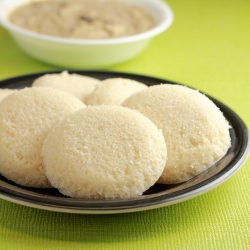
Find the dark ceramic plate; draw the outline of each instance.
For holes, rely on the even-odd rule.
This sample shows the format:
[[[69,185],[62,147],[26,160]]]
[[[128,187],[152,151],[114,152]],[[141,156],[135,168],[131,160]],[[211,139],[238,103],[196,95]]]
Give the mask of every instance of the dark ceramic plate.
[[[55,189],[47,189],[45,190],[21,187],[6,179],[0,175],[0,198],[20,204],[32,207],[48,210],[63,212],[93,214],[120,213],[145,210],[169,205],[189,199],[208,191],[222,183],[230,177],[242,166],[248,155],[250,146],[249,143],[249,137],[247,127],[238,115],[225,105],[212,97],[208,96],[221,110],[231,125],[230,133],[231,135],[232,145],[223,159],[212,166],[206,171],[184,183],[176,185],[166,185],[156,184],[144,193],[141,197],[136,199],[112,200],[101,200],[95,201],[69,198],[62,195]],[[101,79],[113,77],[121,77],[128,78],[140,81],[148,85],[153,85],[161,83],[173,84],[177,83],[163,79],[140,75],[105,71],[73,71],[73,72]],[[1,81],[0,88],[15,88],[20,89],[31,85],[32,81],[45,73],[43,73],[21,76]]]

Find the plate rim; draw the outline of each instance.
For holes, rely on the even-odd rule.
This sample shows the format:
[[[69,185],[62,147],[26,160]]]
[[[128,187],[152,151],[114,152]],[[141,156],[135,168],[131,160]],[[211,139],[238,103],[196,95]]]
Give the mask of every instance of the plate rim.
[[[199,92],[203,93],[217,105],[221,106],[236,119],[243,135],[243,139],[242,146],[237,156],[231,164],[232,166],[225,173],[221,173],[225,169],[223,169],[218,173],[203,181],[190,187],[183,189],[189,191],[183,192],[183,190],[172,193],[172,197],[158,200],[162,195],[152,203],[150,202],[151,198],[149,197],[146,205],[142,202],[148,199],[146,198],[141,200],[141,204],[138,199],[129,199],[130,203],[136,200],[138,204],[121,206],[112,208],[103,206],[96,208],[69,207],[62,205],[40,202],[21,197],[15,194],[6,192],[3,189],[0,185],[0,198],[15,203],[35,208],[52,211],[69,213],[88,214],[109,214],[133,212],[157,208],[174,204],[193,198],[206,192],[218,186],[230,178],[235,173],[239,170],[246,160],[250,150],[249,132],[246,125],[237,113],[236,113],[229,107],[220,101],[204,92],[199,90]],[[183,85],[193,89],[195,89],[186,84],[184,84],[170,80],[147,75],[133,73],[104,70],[66,70],[70,73],[73,73],[92,76],[93,77],[99,77],[95,75],[107,75],[107,77],[122,77],[142,78],[148,81],[150,80],[158,82],[173,84]],[[7,87],[12,81],[19,82],[26,79],[30,81],[32,78],[36,78],[44,74],[59,73],[64,70],[52,70],[50,71],[45,71],[29,74],[25,74],[10,78],[7,78],[0,81],[0,88]],[[99,201],[100,204],[110,202],[110,200],[105,201]],[[126,202],[126,200],[119,200],[118,203]],[[198,186],[198,189],[193,187]],[[89,203],[94,202],[90,200]],[[205,183],[201,185],[204,181]]]

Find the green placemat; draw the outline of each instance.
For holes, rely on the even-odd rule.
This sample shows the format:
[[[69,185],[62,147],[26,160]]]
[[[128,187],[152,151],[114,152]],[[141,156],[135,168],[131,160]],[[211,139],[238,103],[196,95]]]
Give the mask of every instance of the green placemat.
[[[24,207],[0,200],[0,249],[49,249],[57,250],[66,249],[190,249],[250,249],[250,162],[248,161],[239,172],[228,181],[217,188],[195,199],[168,207],[149,211],[129,214],[96,216],[63,214],[38,210]],[[162,77],[185,83],[202,90],[221,100],[233,109],[250,125],[249,99],[250,95],[250,1],[246,0],[232,1],[194,1],[171,0],[169,2],[175,13],[175,21],[172,27],[165,33],[154,39],[148,48],[138,57],[120,65],[108,68],[112,70],[132,72]],[[28,73],[53,69],[57,68],[32,59],[19,50],[10,37],[4,30],[0,28],[0,79]]]

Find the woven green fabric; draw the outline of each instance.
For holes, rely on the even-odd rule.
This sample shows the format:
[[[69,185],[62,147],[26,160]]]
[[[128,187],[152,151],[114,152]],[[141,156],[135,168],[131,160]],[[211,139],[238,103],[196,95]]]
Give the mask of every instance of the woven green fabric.
[[[151,249],[218,249],[233,250],[250,249],[250,161],[248,161],[238,173],[225,183],[213,190],[203,195],[188,201],[168,207],[144,212],[116,215],[95,216],[66,214],[42,211],[17,205],[0,200],[0,249],[6,250],[25,249],[47,250],[76,249]],[[244,0],[218,0],[204,1],[192,0],[188,1],[176,0],[168,1],[175,13],[175,21],[172,27],[165,33],[154,39],[148,48],[135,59],[117,66],[110,67],[111,70],[132,72],[162,77],[185,83],[209,93],[224,102],[237,112],[250,127],[249,96],[250,82],[250,0]],[[57,68],[34,60],[19,50],[10,37],[4,30],[0,28],[0,79],[22,74]]]

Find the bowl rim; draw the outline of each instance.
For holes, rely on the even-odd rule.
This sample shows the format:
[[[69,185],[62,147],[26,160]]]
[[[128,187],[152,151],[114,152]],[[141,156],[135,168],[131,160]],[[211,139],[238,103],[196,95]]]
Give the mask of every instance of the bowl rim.
[[[144,32],[129,36],[120,37],[116,38],[96,39],[69,38],[65,38],[53,36],[48,35],[34,32],[27,29],[21,28],[13,24],[7,19],[8,12],[7,10],[7,14],[5,10],[9,9],[5,6],[10,4],[10,1],[6,0],[0,0],[0,9],[4,9],[0,13],[0,24],[6,29],[14,34],[16,33],[30,37],[35,39],[39,39],[45,41],[64,44],[85,45],[109,45],[135,42],[148,39],[157,35],[161,33],[171,26],[173,22],[174,18],[174,14],[171,8],[166,1],[162,0],[147,0],[152,4],[154,4],[156,8],[160,11],[164,18],[152,28]],[[30,0],[24,0],[20,3],[16,2],[12,2],[14,8],[23,5]]]

